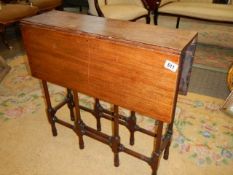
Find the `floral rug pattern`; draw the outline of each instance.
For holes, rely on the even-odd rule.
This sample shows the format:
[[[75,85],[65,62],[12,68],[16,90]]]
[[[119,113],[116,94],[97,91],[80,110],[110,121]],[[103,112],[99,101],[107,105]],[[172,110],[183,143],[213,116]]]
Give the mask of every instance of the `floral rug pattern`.
[[[233,118],[222,113],[218,108],[223,104],[223,100],[189,93],[188,96],[179,96],[176,112],[176,117],[174,125],[174,131],[173,140],[171,148],[183,155],[187,157],[187,160],[191,161],[198,166],[206,166],[210,165],[219,166],[233,166]],[[25,57],[19,57],[8,62],[12,68],[10,73],[6,77],[0,84],[0,125],[23,116],[27,113],[35,117],[38,110],[44,110],[44,101],[42,92],[39,81],[31,77],[28,73],[25,63]],[[66,96],[65,89],[51,84],[50,83],[49,88],[53,101],[58,102]],[[144,127],[149,130],[154,130],[154,120],[144,116],[138,115],[137,117],[137,121],[139,125]],[[80,103],[88,107],[92,107],[94,102],[93,98],[80,94]],[[126,115],[130,112],[122,108],[120,112]],[[110,108],[109,104],[102,102],[103,107]]]

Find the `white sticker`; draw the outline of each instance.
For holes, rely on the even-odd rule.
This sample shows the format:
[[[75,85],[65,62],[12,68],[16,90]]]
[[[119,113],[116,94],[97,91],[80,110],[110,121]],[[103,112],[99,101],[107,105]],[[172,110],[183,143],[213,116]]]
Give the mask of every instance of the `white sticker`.
[[[178,67],[178,65],[177,64],[172,62],[168,60],[167,59],[164,65],[165,68],[173,72],[176,72]]]

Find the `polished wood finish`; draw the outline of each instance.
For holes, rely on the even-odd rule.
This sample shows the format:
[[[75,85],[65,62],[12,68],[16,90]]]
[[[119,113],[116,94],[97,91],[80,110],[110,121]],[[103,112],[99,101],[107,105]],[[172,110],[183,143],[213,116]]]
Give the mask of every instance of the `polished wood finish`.
[[[47,105],[47,113],[49,121],[51,125],[53,136],[57,135],[56,123],[60,124],[73,130],[78,136],[80,149],[84,149],[84,144],[83,135],[88,136],[110,146],[114,155],[114,165],[118,167],[120,163],[119,156],[119,152],[123,152],[144,161],[150,165],[152,169],[152,174],[156,175],[161,155],[164,151],[164,158],[168,159],[169,147],[171,142],[177,97],[182,75],[182,69],[187,56],[186,49],[189,53],[194,50],[190,48],[196,35],[194,32],[189,32],[165,29],[144,24],[133,23],[125,21],[112,20],[96,17],[54,11],[23,20],[21,24],[24,42],[28,57],[30,69],[33,76],[42,79],[43,88]],[[156,138],[151,158],[130,149],[121,144],[119,132],[119,126],[120,124],[128,128],[130,135],[130,145],[134,144],[134,133],[138,131]],[[67,88],[67,96],[61,103],[56,106],[52,106],[49,95],[47,81],[63,86]],[[155,132],[148,131],[138,126],[136,119],[135,112],[139,112],[157,120]],[[95,103],[92,109],[79,105],[79,92],[95,97]],[[96,119],[96,129],[88,126],[81,118],[80,110],[84,110],[91,113]],[[74,124],[69,123],[59,119],[56,115],[57,111],[67,105],[70,112],[70,117]],[[101,131],[101,118],[107,119],[112,121],[112,135],[110,136]],[[171,61],[179,66],[177,70],[173,72],[165,68],[164,64],[166,60]],[[113,111],[109,111],[103,108],[100,104],[100,100],[106,101],[115,105]],[[119,114],[119,106],[127,108],[132,111],[130,116],[123,116]],[[164,135],[162,134],[164,122],[168,123],[167,131]]]
[[[167,59],[179,65],[181,52],[194,37],[194,33],[190,32],[178,32],[171,30],[140,24],[131,23],[124,21],[117,21],[83,15],[75,15],[70,13],[58,12],[54,11],[46,14],[37,16],[23,21],[22,26],[25,43],[31,69],[32,75],[41,79],[45,79],[49,81],[72,89],[76,89],[80,92],[102,99],[106,101],[155,118],[165,122],[170,122],[176,88],[178,71],[172,72],[164,68],[164,64]],[[51,21],[49,16],[54,16]],[[155,35],[161,37],[150,37]],[[42,23],[34,23],[38,21]],[[92,24],[96,24],[94,28]],[[140,30],[135,29],[140,28]]]

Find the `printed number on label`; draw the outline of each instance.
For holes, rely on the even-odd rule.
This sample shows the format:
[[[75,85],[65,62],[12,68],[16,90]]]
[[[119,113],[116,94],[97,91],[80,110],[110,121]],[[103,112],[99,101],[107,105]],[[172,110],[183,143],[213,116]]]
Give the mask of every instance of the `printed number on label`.
[[[167,59],[164,65],[165,68],[173,72],[177,72],[176,71],[178,67],[178,65],[177,64],[172,62],[168,60]]]

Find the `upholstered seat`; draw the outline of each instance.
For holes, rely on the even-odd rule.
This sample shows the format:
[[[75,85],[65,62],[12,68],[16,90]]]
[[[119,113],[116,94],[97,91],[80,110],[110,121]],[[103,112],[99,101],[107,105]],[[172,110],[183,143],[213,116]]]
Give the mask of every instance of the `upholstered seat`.
[[[136,18],[140,16],[147,15],[148,11],[146,9],[136,5],[105,5],[101,7],[101,9],[104,15],[108,18],[114,19],[131,20]],[[119,12],[120,10],[120,14]]]
[[[24,4],[5,4],[1,6],[0,15],[0,32],[3,43],[10,49],[12,49],[12,48],[5,39],[5,31],[6,27],[14,23],[19,21],[21,19],[25,17],[31,16],[36,14],[39,10],[37,7]]]
[[[101,0],[88,0],[89,6],[89,12],[90,14],[107,18],[123,20],[135,21],[138,19],[142,18],[146,18],[146,22],[148,23],[150,22],[149,13],[149,8],[145,0],[107,0],[109,1]]]
[[[14,22],[19,20],[25,17],[34,15],[35,14],[38,12],[38,8],[34,6],[19,4],[5,4],[7,5],[3,5],[1,10],[0,11],[0,24],[5,25],[7,25]]]
[[[3,43],[9,48],[12,49],[12,48],[5,39],[5,33],[6,27],[21,20],[22,18],[32,16],[38,13],[42,13],[41,12],[53,9],[62,5],[62,0],[26,0],[22,2],[19,0],[18,0],[17,3],[9,4],[5,4],[1,6],[0,11],[0,32]]]
[[[217,4],[213,3],[213,0],[154,0],[156,5],[154,13],[154,22],[156,26],[158,22],[158,16],[161,15],[177,16],[177,21],[176,28],[180,27],[179,26],[180,18],[189,18],[201,20],[217,22],[226,23],[233,23],[233,4]]]
[[[195,18],[219,21],[226,21],[233,22],[233,5],[229,5],[217,4],[209,3],[191,2],[174,2],[170,3],[160,7],[159,9],[159,13],[175,14],[177,15],[191,17],[195,17]]]

